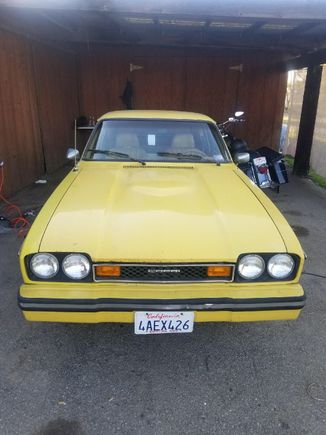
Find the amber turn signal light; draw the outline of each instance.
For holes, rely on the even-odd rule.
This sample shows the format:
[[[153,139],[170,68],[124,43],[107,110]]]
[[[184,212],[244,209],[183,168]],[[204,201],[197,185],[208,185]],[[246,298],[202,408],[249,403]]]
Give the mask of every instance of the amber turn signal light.
[[[114,266],[103,265],[99,266],[95,266],[95,270],[96,276],[101,277],[119,277],[121,273],[121,271],[120,266]]]
[[[232,266],[225,266],[221,265],[219,266],[208,266],[207,271],[207,276],[212,277],[230,277],[232,273]]]

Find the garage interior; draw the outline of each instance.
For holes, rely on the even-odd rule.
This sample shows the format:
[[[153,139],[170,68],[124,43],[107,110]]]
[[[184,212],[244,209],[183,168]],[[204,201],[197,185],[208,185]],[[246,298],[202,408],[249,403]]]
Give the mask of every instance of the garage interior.
[[[126,108],[121,98],[128,79],[133,83],[134,108],[192,110],[206,113],[218,121],[226,119],[236,110],[245,110],[246,122],[234,130],[253,148],[265,145],[278,148],[287,83],[287,71],[306,67],[310,80],[306,80],[303,111],[301,99],[297,104],[301,145],[296,154],[296,174],[305,175],[308,170],[318,96],[326,87],[319,89],[322,64],[326,62],[326,0],[288,0],[186,1],[76,0],[0,0],[0,162],[4,161],[4,193],[25,210],[38,210],[71,166],[66,166],[66,150],[74,142],[74,121],[78,116],[96,117],[107,111]],[[301,279],[307,298],[306,306],[297,322],[222,324],[201,324],[194,333],[163,336],[134,336],[129,325],[109,324],[87,325],[43,323],[33,324],[24,321],[17,308],[17,290],[21,283],[17,254],[23,240],[11,229],[0,234],[0,434],[48,435],[165,434],[324,434],[326,409],[326,335],[324,331],[326,307],[325,291],[326,191],[303,177],[292,177],[291,182],[281,188],[280,193],[267,192],[293,228],[308,256]],[[34,184],[39,177],[46,178],[47,184]],[[79,131],[78,140],[83,143],[85,134]],[[130,73],[130,64],[137,67]]]
[[[307,8],[304,1],[272,2],[267,5],[255,0],[226,5],[218,2],[191,2],[186,6],[181,2],[164,1],[157,5],[150,2],[114,1],[77,1],[65,2],[61,0],[43,2],[19,0],[0,1],[0,127],[2,134],[0,149],[0,161],[4,162],[6,178],[3,188],[6,195],[11,195],[46,174],[52,173],[64,165],[66,149],[73,144],[74,119],[83,116],[95,118],[108,111],[126,108],[121,98],[128,79],[132,84],[134,109],[164,109],[203,112],[218,121],[224,121],[237,110],[245,111],[246,124],[236,127],[235,133],[246,140],[250,147],[268,146],[277,149],[280,139],[288,70],[308,67],[307,80],[294,170],[299,176],[307,174],[322,71],[321,65],[326,59],[326,10],[320,1]],[[79,140],[83,144],[86,138],[80,133]]]

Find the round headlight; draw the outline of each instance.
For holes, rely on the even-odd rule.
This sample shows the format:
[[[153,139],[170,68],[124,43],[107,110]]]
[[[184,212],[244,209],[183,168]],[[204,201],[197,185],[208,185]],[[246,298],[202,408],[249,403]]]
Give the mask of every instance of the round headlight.
[[[276,279],[284,279],[291,275],[293,271],[295,264],[293,259],[290,255],[286,254],[277,254],[272,257],[268,262],[267,269],[270,276]]]
[[[63,272],[70,278],[75,279],[82,279],[86,277],[89,273],[90,269],[90,263],[88,259],[84,255],[80,254],[70,254],[64,258],[62,265]]]
[[[263,258],[258,255],[247,255],[243,257],[242,257],[238,265],[238,272],[241,277],[245,279],[255,279],[261,276],[263,273],[265,269],[265,263],[263,259]]]
[[[39,278],[43,279],[47,279],[51,278],[56,275],[59,269],[59,264],[57,259],[54,255],[46,253],[41,253],[39,254],[35,254],[32,258],[30,263],[31,271]]]

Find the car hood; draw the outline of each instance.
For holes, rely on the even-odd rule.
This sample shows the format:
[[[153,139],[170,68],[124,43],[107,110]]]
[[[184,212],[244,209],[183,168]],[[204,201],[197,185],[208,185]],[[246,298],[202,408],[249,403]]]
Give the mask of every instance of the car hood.
[[[207,164],[163,164],[148,164],[144,166],[138,164],[98,162],[83,162],[76,177],[60,201],[47,225],[40,244],[40,251],[83,252],[88,253],[94,261],[159,262],[165,261],[184,262],[235,261],[239,254],[249,252],[273,252],[286,250],[283,240],[272,219],[255,194],[255,186],[251,187],[240,177],[238,169],[232,164],[217,165]]]

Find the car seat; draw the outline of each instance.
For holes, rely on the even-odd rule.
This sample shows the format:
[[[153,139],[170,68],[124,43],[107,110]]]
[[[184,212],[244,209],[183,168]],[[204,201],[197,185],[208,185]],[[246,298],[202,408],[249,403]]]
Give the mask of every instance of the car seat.
[[[111,148],[113,152],[114,151],[124,153],[129,155],[134,158],[139,159],[144,158],[144,152],[140,149],[140,145],[139,140],[136,134],[130,133],[120,133],[116,135],[115,142],[115,146]]]
[[[169,152],[176,153],[186,153],[196,149],[193,135],[189,133],[179,133],[175,135],[174,134]]]

